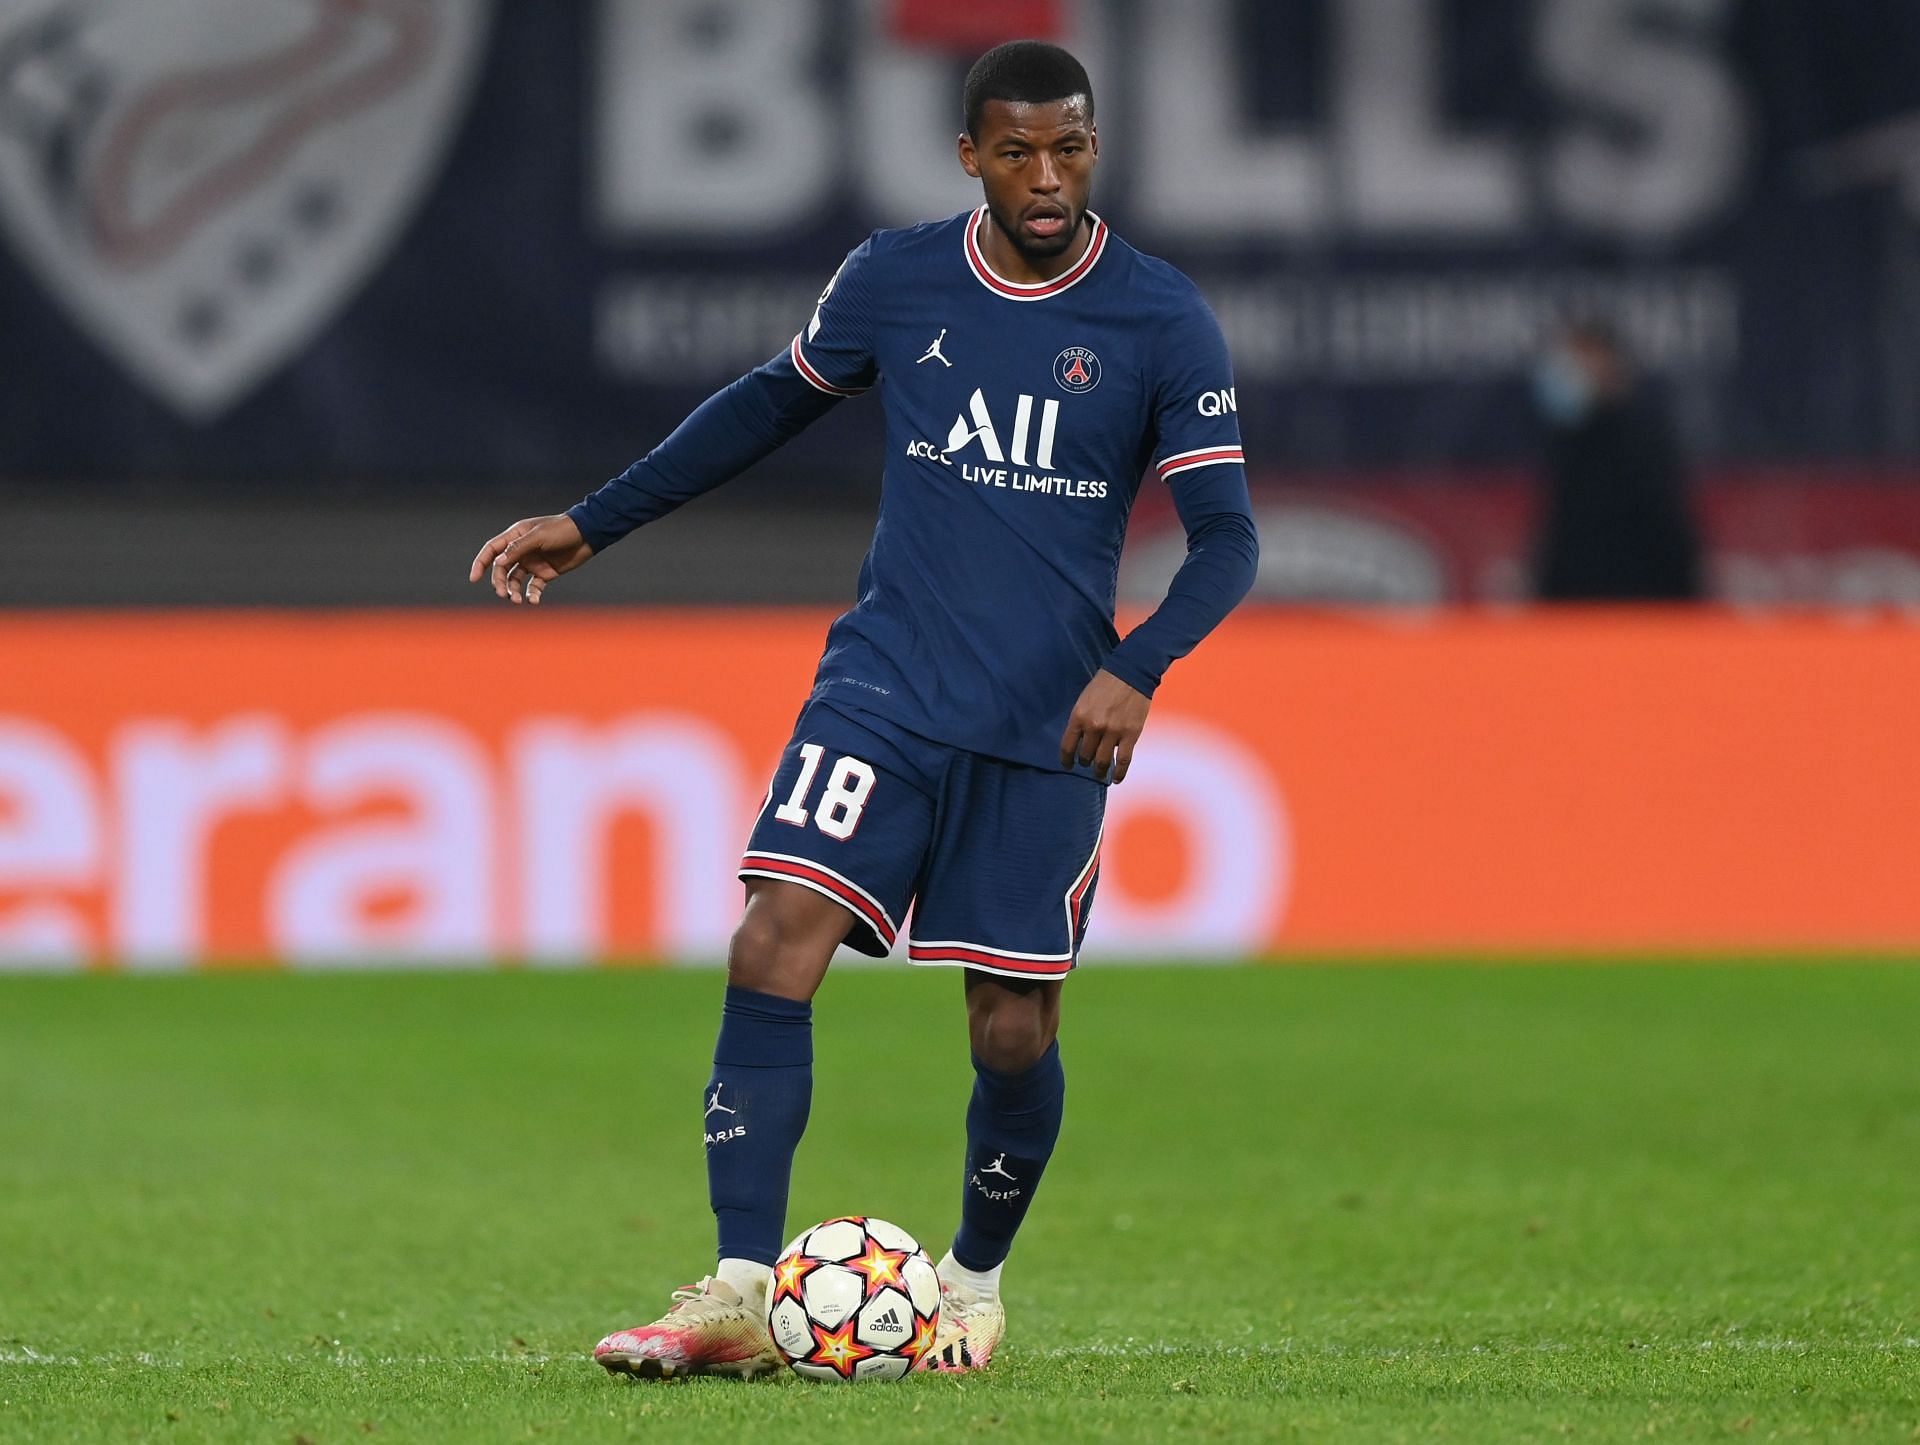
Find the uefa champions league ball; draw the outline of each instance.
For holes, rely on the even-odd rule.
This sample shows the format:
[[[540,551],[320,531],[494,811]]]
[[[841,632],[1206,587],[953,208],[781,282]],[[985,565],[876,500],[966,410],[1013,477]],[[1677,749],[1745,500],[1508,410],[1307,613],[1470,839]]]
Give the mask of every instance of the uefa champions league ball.
[[[769,1330],[780,1353],[797,1373],[816,1380],[847,1382],[899,1379],[911,1371],[932,1348],[938,1321],[940,1289],[934,1265],[911,1234],[884,1220],[867,1217],[842,1217],[816,1224],[793,1241],[775,1263],[768,1309]]]

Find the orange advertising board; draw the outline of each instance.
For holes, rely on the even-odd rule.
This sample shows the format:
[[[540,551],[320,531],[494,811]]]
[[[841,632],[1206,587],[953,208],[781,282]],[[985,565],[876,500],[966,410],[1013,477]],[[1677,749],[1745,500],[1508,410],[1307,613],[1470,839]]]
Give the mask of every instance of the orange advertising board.
[[[809,680],[829,616],[818,612],[582,613],[555,608],[494,614],[15,614],[0,621],[0,967],[527,962],[718,958],[740,905],[732,867]],[[1241,614],[1169,676],[1127,783],[1115,790],[1087,960],[1346,953],[1902,948],[1920,945],[1920,747],[1920,628],[1903,622],[1638,613],[1370,618]]]

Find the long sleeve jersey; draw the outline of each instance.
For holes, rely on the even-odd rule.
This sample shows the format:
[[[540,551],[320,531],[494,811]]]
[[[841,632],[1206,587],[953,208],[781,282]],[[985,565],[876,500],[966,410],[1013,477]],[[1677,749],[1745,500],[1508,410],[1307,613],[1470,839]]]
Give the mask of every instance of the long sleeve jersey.
[[[832,624],[812,695],[839,708],[878,715],[931,740],[1035,767],[1060,769],[1059,742],[1077,695],[1101,668],[1150,696],[1169,667],[1218,624],[1251,586],[1257,557],[1229,359],[1217,322],[1191,281],[1168,264],[1133,250],[1090,213],[1088,246],[1072,269],[1048,283],[1012,283],[993,272],[982,249],[985,208],[940,222],[875,233],[848,256],[787,350],[710,398],[651,453],[570,511],[595,551],[750,467],[844,398],[880,388],[887,434],[880,515],[852,608]],[[1119,558],[1131,507],[1148,472],[1171,489],[1189,549],[1162,605],[1122,640],[1113,623]]]

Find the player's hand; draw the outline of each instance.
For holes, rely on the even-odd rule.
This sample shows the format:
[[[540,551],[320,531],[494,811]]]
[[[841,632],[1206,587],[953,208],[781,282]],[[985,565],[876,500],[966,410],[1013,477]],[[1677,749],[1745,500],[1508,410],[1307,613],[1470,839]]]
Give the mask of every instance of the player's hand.
[[[1119,783],[1125,777],[1150,709],[1150,698],[1107,671],[1097,671],[1076,702],[1060,745],[1062,766],[1091,765],[1095,780]]]
[[[563,514],[521,520],[492,538],[477,552],[470,569],[470,583],[489,575],[496,595],[515,603],[538,603],[546,588],[555,578],[584,564],[594,553],[571,518]]]

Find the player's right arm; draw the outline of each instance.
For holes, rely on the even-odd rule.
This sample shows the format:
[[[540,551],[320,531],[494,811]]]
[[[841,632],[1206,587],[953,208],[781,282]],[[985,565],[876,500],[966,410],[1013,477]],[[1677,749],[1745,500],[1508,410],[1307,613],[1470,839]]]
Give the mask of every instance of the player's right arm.
[[[525,519],[486,542],[472,562],[470,581],[490,577],[496,594],[512,602],[537,602],[547,584],[640,527],[747,470],[846,398],[871,388],[877,376],[871,341],[869,241],[854,250],[829,282],[807,324],[784,351],[708,399],[651,452],[562,515]]]

